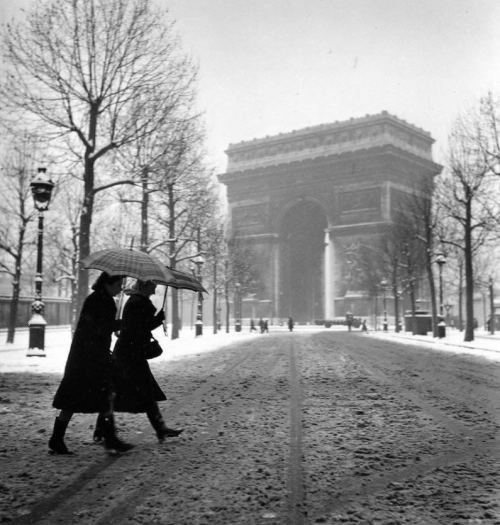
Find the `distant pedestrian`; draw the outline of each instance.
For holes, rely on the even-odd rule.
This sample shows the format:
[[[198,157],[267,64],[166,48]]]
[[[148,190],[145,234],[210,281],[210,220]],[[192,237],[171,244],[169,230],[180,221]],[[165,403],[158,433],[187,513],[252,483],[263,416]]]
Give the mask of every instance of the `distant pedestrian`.
[[[294,322],[292,317],[289,317],[288,320],[288,328],[290,332],[292,332],[294,327]]]
[[[257,331],[253,317],[250,321],[250,331],[252,332]]]
[[[160,442],[164,441],[165,437],[176,437],[183,431],[169,428],[165,424],[157,402],[166,400],[166,396],[159,386],[151,372],[148,362],[142,351],[143,346],[150,342],[152,336],[151,331],[162,324],[164,317],[163,309],[155,316],[155,309],[149,297],[155,292],[156,284],[152,281],[144,281],[138,280],[134,286],[132,293],[124,308],[121,330],[113,352],[113,360],[115,368],[115,375],[116,393],[115,408],[116,412],[146,413],[149,420]]]
[[[363,320],[361,326],[361,331],[364,332],[368,332],[367,326],[366,324],[366,320]]]
[[[262,318],[260,318],[259,323],[260,333],[263,334],[264,332],[264,322]]]
[[[55,420],[53,431],[49,441],[50,452],[54,454],[71,454],[63,441],[67,427],[74,413],[98,413],[101,426],[105,449],[112,455],[129,450],[133,446],[118,439],[116,435],[113,416],[113,407],[114,391],[112,380],[111,341],[113,332],[120,328],[116,319],[116,307],[113,297],[121,291],[123,277],[119,276],[111,276],[103,272],[92,287],[93,291],[84,302],[72,341],[63,377],[54,397],[53,407],[61,410]]]
[[[264,333],[269,333],[268,322],[267,318],[265,321],[264,319],[263,325],[263,329]]]

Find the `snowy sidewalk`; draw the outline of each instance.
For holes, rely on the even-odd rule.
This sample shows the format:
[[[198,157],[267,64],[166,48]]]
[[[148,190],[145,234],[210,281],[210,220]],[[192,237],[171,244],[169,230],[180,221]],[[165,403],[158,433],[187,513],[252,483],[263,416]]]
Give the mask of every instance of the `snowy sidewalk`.
[[[415,346],[422,346],[445,352],[461,353],[484,357],[491,360],[500,361],[500,332],[491,335],[483,330],[476,330],[474,335],[475,339],[470,342],[464,342],[464,332],[447,327],[446,338],[434,338],[431,334],[427,335],[413,335],[409,332],[401,332],[397,333],[393,332],[371,331],[367,335],[378,338],[390,340],[404,344]]]
[[[0,373],[13,372],[49,373],[62,374],[71,342],[70,326],[62,327],[47,327],[45,339],[46,357],[26,357],[30,333],[25,328],[17,330],[14,344],[5,344],[6,330],[0,330]],[[463,332],[448,328],[446,337],[442,339],[434,338],[430,335],[413,335],[408,332],[393,332],[371,331],[363,337],[373,337],[415,346],[422,346],[440,351],[480,356],[491,360],[500,361],[500,334],[490,335],[482,330],[476,330],[474,341],[466,343],[463,340]],[[238,333],[233,331],[226,333],[224,328],[215,335],[212,326],[206,326],[202,336],[196,338],[193,329],[187,327],[182,330],[178,339],[172,340],[165,335],[161,327],[153,333],[164,349],[162,356],[154,360],[156,362],[172,360],[216,350],[230,344],[261,337],[264,343],[266,334],[250,333],[247,328]],[[346,331],[346,327],[340,326],[327,329],[321,326],[305,325],[296,325],[294,332],[331,331]],[[270,326],[270,333],[289,333],[285,326]],[[353,334],[360,334],[360,330],[353,330]]]

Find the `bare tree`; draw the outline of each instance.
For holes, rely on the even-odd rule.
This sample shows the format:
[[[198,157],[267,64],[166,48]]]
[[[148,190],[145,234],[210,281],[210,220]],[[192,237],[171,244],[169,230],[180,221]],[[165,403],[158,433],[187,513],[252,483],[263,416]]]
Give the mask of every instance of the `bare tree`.
[[[157,194],[154,219],[157,226],[155,238],[151,238],[149,245],[151,250],[169,260],[169,266],[174,269],[201,255],[203,250],[201,246],[205,227],[211,222],[216,206],[215,192],[210,183],[210,176],[203,164],[200,152],[195,148],[190,147],[191,141],[177,143],[178,149],[173,149],[168,156],[164,157],[159,168],[163,174],[162,191]],[[178,338],[179,332],[178,294],[176,289],[172,289],[171,304],[172,328],[171,335],[172,339]]]
[[[224,277],[225,247],[225,234],[223,222],[221,218],[214,218],[209,224],[206,229],[205,236],[205,253],[207,260],[207,264],[211,267],[212,308],[214,322],[213,333],[217,333],[219,317],[218,315],[219,303],[218,298],[224,290]]]
[[[20,111],[47,127],[46,134],[66,141],[67,150],[79,158],[82,166],[83,198],[79,230],[79,254],[82,259],[90,252],[91,230],[95,196],[99,192],[120,184],[134,182],[129,180],[108,180],[96,169],[98,164],[108,153],[155,131],[156,127],[189,108],[193,97],[193,84],[197,71],[182,53],[171,24],[162,13],[154,9],[151,0],[48,0],[39,3],[28,15],[25,22],[7,26],[4,36],[4,55],[10,68],[0,88],[4,109]],[[78,278],[78,305],[82,304],[88,289],[88,273],[80,268]]]
[[[434,337],[438,337],[438,315],[443,313],[438,311],[436,295],[436,289],[434,271],[439,250],[435,247],[438,236],[438,226],[442,219],[440,215],[439,200],[434,199],[434,179],[429,177],[420,179],[418,184],[411,193],[404,198],[398,211],[398,216],[395,222],[396,228],[400,233],[398,236],[404,247],[406,241],[410,236],[415,239],[413,246],[422,256],[416,258],[416,262],[420,260],[425,269],[429,291],[431,306],[432,328]]]
[[[33,208],[30,187],[30,182],[35,169],[31,155],[33,148],[33,141],[26,135],[9,146],[10,155],[2,160],[1,175],[3,195],[0,205],[0,214],[2,218],[0,225],[0,251],[6,257],[0,257],[0,270],[6,273],[12,277],[12,294],[11,299],[6,343],[14,343],[20,291],[25,248],[29,241],[27,234],[27,227],[33,217]]]
[[[473,114],[470,118],[462,117],[458,119],[450,136],[448,168],[441,180],[440,200],[445,212],[459,227],[457,237],[448,236],[442,241],[454,246],[463,252],[465,283],[465,296],[466,314],[464,340],[471,342],[474,338],[474,320],[473,303],[474,281],[473,262],[474,256],[494,229],[496,222],[495,202],[491,198],[491,190],[492,174],[489,160],[485,155],[483,150],[471,134],[471,130],[477,129],[477,120]]]

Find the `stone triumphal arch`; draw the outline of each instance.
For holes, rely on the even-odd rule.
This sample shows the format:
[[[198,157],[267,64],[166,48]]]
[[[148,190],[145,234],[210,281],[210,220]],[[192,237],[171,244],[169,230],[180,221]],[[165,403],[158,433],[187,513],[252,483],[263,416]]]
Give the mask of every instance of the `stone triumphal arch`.
[[[380,235],[391,222],[396,204],[403,196],[415,190],[421,180],[435,176],[442,168],[432,160],[432,145],[434,141],[429,133],[384,111],[380,114],[317,126],[229,145],[226,151],[228,161],[226,173],[219,175],[219,180],[226,185],[232,235],[248,247],[260,277],[260,287],[253,302],[259,307],[252,315],[271,317],[294,317],[297,321],[306,322],[344,315],[346,308],[345,299],[353,290],[346,289],[346,251],[353,240]]]

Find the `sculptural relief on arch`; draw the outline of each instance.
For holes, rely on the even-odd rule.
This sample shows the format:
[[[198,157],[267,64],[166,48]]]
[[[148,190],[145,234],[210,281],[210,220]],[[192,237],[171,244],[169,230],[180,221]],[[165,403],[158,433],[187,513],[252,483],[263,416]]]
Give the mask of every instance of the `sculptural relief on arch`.
[[[306,323],[343,316],[347,309],[360,316],[368,315],[370,306],[366,290],[360,289],[349,265],[350,253],[355,246],[381,235],[393,219],[393,210],[401,196],[415,190],[417,180],[435,177],[442,168],[432,160],[432,145],[434,141],[429,133],[384,111],[379,114],[317,126],[229,145],[226,151],[228,158],[227,171],[218,178],[227,188],[230,230],[239,243],[246,246],[252,255],[259,281],[251,315],[273,318],[293,317],[297,322]]]

